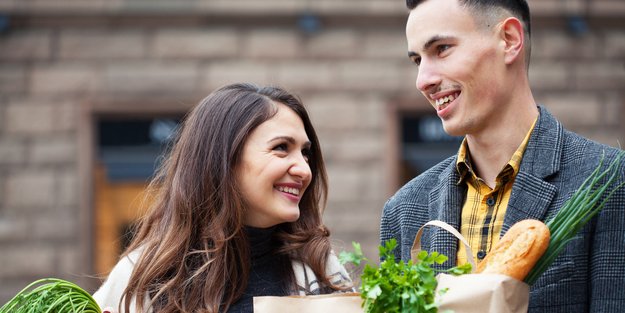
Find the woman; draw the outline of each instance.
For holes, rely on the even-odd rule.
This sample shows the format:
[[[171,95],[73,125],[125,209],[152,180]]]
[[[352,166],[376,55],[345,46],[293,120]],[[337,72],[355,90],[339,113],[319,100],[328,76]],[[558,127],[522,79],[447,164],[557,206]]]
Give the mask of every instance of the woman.
[[[259,87],[249,84],[234,84],[219,89],[200,102],[185,120],[178,139],[169,156],[150,186],[156,196],[150,211],[140,222],[135,238],[104,284],[94,296],[100,306],[117,308],[122,312],[252,312],[252,300],[254,296],[328,293],[349,289],[350,279],[331,251],[329,232],[320,220],[327,193],[327,178],[317,136],[304,107],[294,96],[279,88]]]

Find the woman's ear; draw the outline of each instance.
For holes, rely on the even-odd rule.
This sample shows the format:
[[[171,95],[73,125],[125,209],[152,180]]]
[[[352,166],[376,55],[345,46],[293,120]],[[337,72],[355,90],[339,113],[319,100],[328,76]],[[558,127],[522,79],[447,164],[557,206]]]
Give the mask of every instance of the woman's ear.
[[[522,23],[518,19],[513,17],[510,17],[501,22],[500,35],[504,45],[504,59],[507,65],[514,63],[515,61],[519,61],[519,58],[522,57],[525,45],[525,39],[523,27]]]

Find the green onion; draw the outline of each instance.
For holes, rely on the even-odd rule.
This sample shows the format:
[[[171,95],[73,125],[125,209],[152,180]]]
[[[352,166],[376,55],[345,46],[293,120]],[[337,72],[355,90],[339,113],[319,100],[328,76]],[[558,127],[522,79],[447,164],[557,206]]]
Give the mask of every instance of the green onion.
[[[21,291],[7,303],[0,308],[0,313],[76,313],[80,312],[89,313],[101,313],[102,311],[91,295],[76,284],[61,279],[53,278],[44,278],[36,281],[30,284]]]
[[[534,284],[553,262],[566,245],[583,227],[587,223],[603,208],[615,191],[622,187],[625,183],[621,183],[610,189],[614,183],[623,173],[619,172],[621,160],[625,154],[622,150],[606,170],[601,171],[604,159],[604,156],[601,159],[598,166],[582,184],[579,188],[564,204],[558,213],[551,219],[546,224],[550,231],[551,235],[549,246],[546,251],[533,268],[524,281],[530,285]]]

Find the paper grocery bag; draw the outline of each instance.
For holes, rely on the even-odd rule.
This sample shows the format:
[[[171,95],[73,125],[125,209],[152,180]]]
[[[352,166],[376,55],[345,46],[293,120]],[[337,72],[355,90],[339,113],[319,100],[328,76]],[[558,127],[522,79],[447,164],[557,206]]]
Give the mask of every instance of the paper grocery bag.
[[[306,296],[286,296],[282,297],[274,296],[253,297],[254,313],[328,313],[332,312],[351,313],[363,313],[361,306],[362,300],[359,293],[335,293],[331,294]]]
[[[437,297],[440,301],[439,312],[444,312],[447,310],[451,310],[456,313],[526,313],[528,309],[529,293],[529,285],[505,275],[491,274],[468,274],[457,276],[445,274],[440,274],[437,276],[438,284],[437,291],[446,289],[445,293]]]
[[[437,277],[437,299],[440,303],[439,312],[445,312],[450,310],[456,313],[527,313],[529,298],[529,285],[506,275],[490,274],[466,274],[458,276],[440,273]],[[424,224],[419,230],[415,238],[411,252],[411,255],[414,261],[420,250],[420,239],[424,228],[431,225],[440,227],[456,236],[465,247],[467,252],[472,250],[467,241],[456,229],[444,222],[435,220]],[[474,271],[476,267],[472,254],[468,253],[467,258]],[[440,293],[444,289],[444,293]]]

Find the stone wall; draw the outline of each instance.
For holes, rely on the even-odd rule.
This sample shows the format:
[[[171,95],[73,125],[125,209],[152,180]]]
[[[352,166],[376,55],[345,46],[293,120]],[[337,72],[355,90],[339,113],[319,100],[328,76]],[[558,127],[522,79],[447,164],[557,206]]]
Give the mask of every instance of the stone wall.
[[[49,276],[67,278],[91,289],[96,287],[99,280],[89,277],[93,274],[91,247],[92,174],[89,168],[93,159],[92,115],[101,112],[161,112],[170,104],[173,111],[185,111],[212,90],[228,82],[243,81],[280,85],[300,95],[309,109],[319,133],[330,176],[330,194],[325,219],[332,231],[337,250],[348,248],[352,240],[361,242],[368,257],[376,258],[379,216],[384,202],[399,186],[394,166],[398,143],[395,134],[396,107],[428,112],[428,107],[413,86],[416,72],[406,56],[404,24],[407,13],[401,1],[380,0],[308,1],[283,0],[261,1],[90,1],[88,6],[77,1],[0,1],[0,22],[8,20],[8,25],[0,30],[0,304],[33,279]],[[623,1],[552,1],[532,1],[534,12],[533,58],[529,75],[538,101],[548,107],[567,127],[593,139],[616,147],[625,133],[621,121],[625,113],[625,9]],[[569,17],[585,14],[588,32],[573,34]]]

